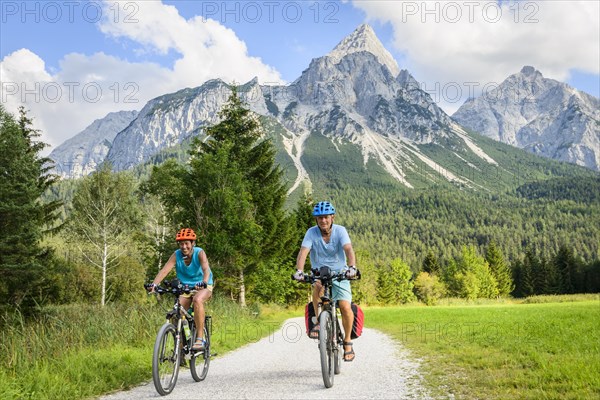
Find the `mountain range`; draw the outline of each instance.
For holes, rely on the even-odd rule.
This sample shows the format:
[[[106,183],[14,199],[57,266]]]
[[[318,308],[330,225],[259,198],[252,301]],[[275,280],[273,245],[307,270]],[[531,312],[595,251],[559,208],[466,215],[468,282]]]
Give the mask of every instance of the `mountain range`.
[[[260,85],[256,78],[238,87],[238,92],[250,109],[260,117],[267,132],[279,151],[278,160],[286,168],[290,193],[311,185],[327,171],[335,170],[364,179],[391,182],[410,189],[441,185],[487,191],[513,184],[536,171],[525,170],[515,161],[531,165],[541,163],[536,156],[529,156],[497,141],[524,148],[537,154],[582,165],[598,171],[600,152],[598,133],[598,99],[555,81],[544,78],[533,67],[525,67],[519,74],[513,75],[497,88],[493,103],[483,97],[469,100],[451,117],[438,107],[407,70],[402,70],[381,43],[370,26],[365,24],[360,26],[325,56],[314,59],[300,77],[287,86]],[[192,136],[203,135],[204,128],[218,122],[218,112],[231,94],[230,85],[220,80],[211,80],[198,87],[185,89],[152,99],[137,113],[111,113],[54,150],[49,156],[56,162],[58,173],[65,177],[79,177],[91,173],[100,162],[110,161],[116,170],[125,170],[150,161],[161,152],[185,146]],[[515,99],[515,92],[505,88],[524,88],[530,90],[525,98]]]

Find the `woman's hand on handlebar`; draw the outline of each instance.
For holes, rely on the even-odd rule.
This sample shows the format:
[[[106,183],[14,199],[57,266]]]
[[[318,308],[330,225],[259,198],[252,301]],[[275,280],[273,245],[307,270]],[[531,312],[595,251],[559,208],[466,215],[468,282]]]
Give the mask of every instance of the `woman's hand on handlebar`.
[[[148,284],[144,284],[144,288],[146,289],[148,293],[153,293],[155,291],[155,287],[159,286],[158,285],[154,283],[150,283]]]

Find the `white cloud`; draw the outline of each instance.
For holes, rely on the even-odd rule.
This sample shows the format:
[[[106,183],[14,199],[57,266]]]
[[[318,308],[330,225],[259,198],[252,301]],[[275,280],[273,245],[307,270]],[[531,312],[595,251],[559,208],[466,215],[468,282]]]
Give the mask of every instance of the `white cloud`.
[[[131,14],[131,1],[117,3],[112,0],[104,6],[112,8],[105,13],[106,18],[99,23],[100,30],[111,39],[129,41],[141,47],[135,50],[161,55],[178,54],[173,66],[165,67],[153,62],[134,62],[100,52],[89,54],[70,53],[63,56],[56,71],[50,71],[40,57],[28,49],[21,49],[5,56],[0,63],[1,91],[2,102],[9,111],[15,112],[19,105],[24,104],[34,119],[35,127],[43,131],[41,140],[55,147],[82,130],[95,119],[100,118],[113,111],[141,109],[147,101],[157,96],[185,88],[198,86],[209,79],[220,78],[226,81],[243,83],[258,75],[260,82],[281,82],[280,74],[273,68],[265,64],[258,58],[249,56],[245,43],[238,38],[233,31],[212,20],[203,20],[199,17],[187,19],[180,16],[176,8],[154,1],[136,2],[135,14]],[[116,5],[122,7],[120,16],[126,15],[132,18],[114,18]]]
[[[442,106],[449,112],[456,110],[477,82],[480,88],[487,84],[501,83],[508,75],[518,72],[525,65],[532,65],[547,77],[563,81],[567,80],[571,71],[575,69],[594,74],[600,74],[600,2],[596,1],[433,1],[368,1],[354,0],[353,5],[365,11],[368,19],[392,24],[394,32],[394,47],[405,55],[407,64],[400,67],[409,70],[419,82],[423,82],[428,90],[437,95]],[[449,102],[459,86],[464,94],[460,101]]]
[[[220,78],[229,81],[245,82],[258,75],[261,81],[281,82],[280,74],[273,68],[264,64],[259,58],[249,56],[245,43],[236,36],[235,32],[215,21],[198,16],[187,20],[180,15],[174,6],[165,5],[160,2],[150,1],[139,3],[133,18],[136,21],[115,23],[108,12],[100,27],[101,31],[116,38],[123,37],[134,41],[145,46],[147,50],[163,54],[174,51],[181,55],[174,64],[172,78],[176,87],[197,86],[209,79]],[[130,1],[123,1],[118,3],[125,10],[130,5]],[[110,7],[116,7],[111,1]]]

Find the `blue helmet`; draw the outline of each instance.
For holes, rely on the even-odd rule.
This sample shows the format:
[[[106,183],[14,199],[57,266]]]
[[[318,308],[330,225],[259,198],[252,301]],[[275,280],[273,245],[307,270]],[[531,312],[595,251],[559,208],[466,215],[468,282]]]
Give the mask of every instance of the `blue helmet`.
[[[321,201],[315,205],[312,215],[315,216],[320,216],[333,215],[336,213],[335,209],[331,203],[326,201]]]

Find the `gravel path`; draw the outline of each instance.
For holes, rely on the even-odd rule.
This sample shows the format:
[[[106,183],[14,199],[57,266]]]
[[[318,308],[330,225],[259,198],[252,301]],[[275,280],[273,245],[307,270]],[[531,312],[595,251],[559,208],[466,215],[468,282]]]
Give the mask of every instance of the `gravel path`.
[[[294,318],[285,322],[281,330],[273,330],[269,336],[223,356],[218,356],[212,360],[206,380],[198,383],[194,382],[187,368],[180,371],[178,382],[168,399],[398,399],[430,399],[430,395],[422,385],[418,362],[407,357],[407,352],[381,332],[365,328],[361,337],[353,341],[356,357],[353,362],[342,362],[341,374],[335,376],[334,386],[328,390],[323,385],[317,341],[310,339],[305,335],[303,318]],[[153,383],[149,382],[134,389],[105,396],[101,400],[134,399],[155,399],[160,397],[155,390]]]

